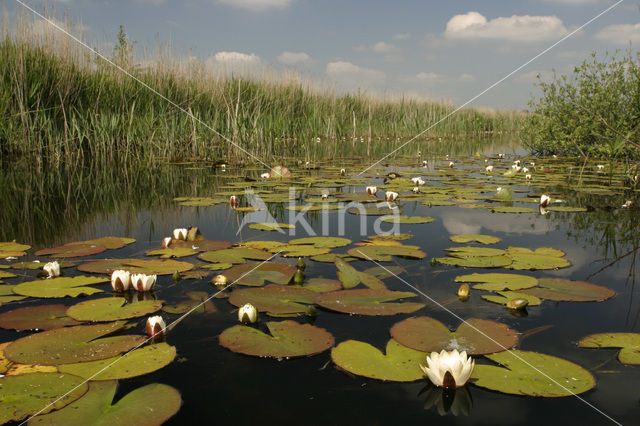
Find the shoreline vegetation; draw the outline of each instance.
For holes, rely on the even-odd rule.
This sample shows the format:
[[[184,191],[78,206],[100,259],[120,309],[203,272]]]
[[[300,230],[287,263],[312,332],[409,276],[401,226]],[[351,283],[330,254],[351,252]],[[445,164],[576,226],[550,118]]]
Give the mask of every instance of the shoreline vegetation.
[[[254,162],[224,139],[48,24],[20,16],[8,18],[5,12],[0,51],[0,159],[4,162],[24,157],[48,163],[72,162],[78,164],[106,162],[190,159],[209,161]],[[262,160],[289,158],[312,160],[350,156],[382,156],[422,132],[454,110],[451,104],[403,98],[386,99],[363,93],[339,94],[332,88],[304,81],[295,75],[244,77],[215,72],[200,61],[181,62],[162,52],[145,66],[133,65],[133,46],[122,29],[110,59],[220,133]],[[416,152],[426,141],[475,140],[516,137],[526,113],[485,108],[465,108],[438,124],[418,138],[417,143],[398,153]]]

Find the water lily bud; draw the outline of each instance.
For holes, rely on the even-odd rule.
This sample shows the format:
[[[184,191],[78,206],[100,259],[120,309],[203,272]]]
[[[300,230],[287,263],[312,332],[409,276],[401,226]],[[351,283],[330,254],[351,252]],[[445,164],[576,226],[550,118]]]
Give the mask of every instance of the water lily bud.
[[[417,194],[417,193],[421,192],[420,191],[419,187],[414,187],[412,190],[412,192]]]
[[[176,270],[172,275],[172,279],[175,281],[179,281],[181,278],[181,277],[180,273]]]
[[[426,168],[428,165],[428,164],[427,160],[423,160],[422,163],[422,167]]]
[[[313,317],[317,316],[317,311],[315,307],[311,305],[309,306],[308,306],[305,312],[306,316]]]
[[[60,266],[58,262],[56,261],[52,261],[54,262],[49,262],[44,265],[42,270],[44,275],[48,278],[52,278],[60,276]]]
[[[238,205],[238,200],[236,196],[234,195],[233,194],[230,198],[230,204],[233,209],[235,209]]]
[[[445,157],[446,160],[450,159],[449,158],[449,154],[446,154]]]
[[[223,286],[227,285],[228,281],[227,277],[223,275],[217,275],[210,281],[215,285],[219,286]]]
[[[134,289],[140,292],[144,292],[152,290],[155,284],[157,279],[157,275],[135,274],[131,274],[131,284]]]
[[[514,163],[515,166],[520,166],[521,162],[520,160],[515,160]]]
[[[303,271],[301,269],[297,269],[297,270],[293,278],[294,283],[299,284],[303,283],[305,279],[305,275]]]
[[[394,201],[397,199],[398,195],[398,193],[392,191],[388,191],[386,192],[385,193],[385,200],[388,201]]]
[[[328,194],[326,193],[322,193],[321,195],[321,199],[323,200],[327,200],[328,198]]]
[[[498,153],[498,158],[504,158],[505,156],[505,154],[504,153],[500,153],[499,155]]]
[[[524,309],[529,303],[527,299],[521,298],[514,298],[516,299],[511,299],[506,303],[506,307],[509,309]]]
[[[492,165],[487,165],[485,169],[487,173],[489,173],[493,171],[494,170],[494,166]]]
[[[165,237],[162,241],[162,247],[165,248],[169,247],[170,243],[171,243],[172,239],[171,237]]]
[[[301,270],[304,270],[306,267],[306,265],[302,257],[299,257],[296,263],[296,267]]]
[[[452,168],[454,167],[454,162],[452,161],[449,162],[449,167]]]
[[[223,171],[226,171],[226,164],[221,164],[220,167]]]
[[[186,240],[187,236],[187,229],[185,228],[177,228],[173,230],[173,238],[177,240]]]
[[[375,186],[368,186],[367,185],[366,190],[367,195],[376,195],[377,191],[377,187]]]
[[[239,308],[238,314],[238,318],[240,322],[247,323],[253,323],[257,322],[258,312],[257,310],[252,304],[248,303]]]
[[[340,171],[340,175],[343,176],[347,175],[346,174],[346,171],[343,167]]]
[[[466,300],[469,296],[470,289],[468,284],[464,283],[458,289],[457,294],[460,299],[462,299]]]
[[[310,164],[310,162],[308,161],[305,162],[305,167],[308,167]]]
[[[149,317],[146,322],[146,333],[151,337],[159,337],[163,336],[166,332],[166,325],[162,317],[158,315],[158,316]]]
[[[622,208],[627,208],[627,209],[632,207],[633,203],[631,200],[627,200],[622,206]]]
[[[123,292],[128,290],[131,284],[131,275],[129,271],[121,270],[116,270],[112,272],[111,279],[111,285],[113,290],[117,292]]]
[[[549,203],[551,200],[552,199],[548,196],[544,194],[542,194],[540,198],[539,205],[542,207],[546,207]]]

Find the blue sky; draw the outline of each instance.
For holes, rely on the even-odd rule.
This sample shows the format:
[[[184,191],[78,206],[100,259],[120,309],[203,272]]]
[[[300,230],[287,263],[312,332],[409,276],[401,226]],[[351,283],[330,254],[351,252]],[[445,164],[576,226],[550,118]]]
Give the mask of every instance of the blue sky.
[[[340,91],[360,89],[381,95],[392,96],[400,94],[449,101],[459,106],[613,4],[612,0],[442,1],[397,0],[393,1],[371,0],[135,0],[128,1],[98,0],[48,0],[60,20],[64,14],[81,25],[84,37],[110,54],[120,23],[136,44],[138,58],[150,58],[142,51],[155,49],[159,42],[169,44],[176,57],[199,61],[215,73],[221,69],[260,74],[266,69],[276,73],[293,69],[305,78]],[[549,79],[553,70],[567,74],[593,51],[600,55],[639,46],[640,42],[640,8],[637,2],[625,0],[617,7],[475,101],[474,105],[502,108],[525,108],[535,89],[536,74]],[[10,12],[19,6],[14,0],[4,0],[3,4]],[[44,2],[37,0],[21,0],[41,10]]]

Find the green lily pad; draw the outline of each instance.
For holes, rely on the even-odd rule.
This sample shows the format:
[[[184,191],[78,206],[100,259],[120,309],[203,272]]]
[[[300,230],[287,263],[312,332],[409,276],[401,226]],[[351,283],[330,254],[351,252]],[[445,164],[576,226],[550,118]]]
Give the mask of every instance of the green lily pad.
[[[308,306],[314,303],[315,293],[307,289],[299,287],[294,287],[271,284],[264,287],[234,290],[229,297],[229,302],[238,307],[242,306],[247,303],[253,304],[259,312],[266,312],[271,315],[301,314],[306,313]]]
[[[324,254],[312,256],[311,255],[310,259],[317,262],[330,263],[334,263],[336,259],[340,258],[347,262],[355,260],[354,258],[350,257],[345,254],[333,253]]]
[[[382,280],[391,277],[397,276],[407,271],[401,266],[399,265],[394,265],[386,267],[377,266],[369,268],[361,272],[371,275]]]
[[[624,364],[640,364],[640,333],[631,333],[616,332],[612,333],[604,333],[594,334],[584,337],[578,342],[578,346],[584,348],[622,348],[618,354],[619,361]]]
[[[398,209],[392,209],[388,207],[383,207],[371,206],[369,207],[355,208],[350,208],[347,210],[349,214],[372,216],[384,216],[393,215],[401,211]]]
[[[80,325],[81,323],[67,316],[66,313],[68,306],[62,305],[40,305],[38,306],[30,306],[16,309],[0,314],[0,327],[5,329],[26,330],[50,330],[62,327]]]
[[[412,216],[410,217],[406,215],[385,215],[380,218],[381,221],[387,223],[412,224],[420,224],[429,223],[435,221],[435,219],[431,217],[417,216]]]
[[[331,350],[331,358],[334,363],[344,370],[356,375],[380,380],[400,382],[409,382],[423,379],[424,375],[419,365],[426,363],[426,353],[405,347],[391,339],[386,346],[386,354],[368,343],[354,340],[349,340],[342,342]]]
[[[542,397],[554,397],[573,396],[587,391],[595,387],[595,379],[587,370],[578,365],[566,360],[552,356],[534,352],[517,350],[511,350],[484,356],[504,367],[476,364],[471,376],[472,383],[477,386],[508,394],[523,395]]]
[[[302,324],[289,320],[278,322],[266,322],[270,335],[254,328],[241,325],[234,326],[223,331],[219,337],[219,341],[222,346],[234,352],[255,356],[279,358],[288,358],[314,355],[329,349],[334,343],[334,337],[325,329],[306,324]]]
[[[384,289],[355,289],[351,290],[343,290],[320,294],[316,298],[316,304],[328,309],[344,313],[376,316],[383,315],[393,315],[403,313],[411,313],[423,308],[426,304],[411,302],[406,302],[386,303],[388,302],[411,297],[416,297],[416,293],[410,292],[391,291]]]
[[[107,247],[97,244],[88,244],[74,243],[40,250],[35,252],[35,256],[50,256],[56,258],[66,258],[90,256],[105,251]]]
[[[191,310],[197,306],[197,308],[192,312],[201,314],[208,313],[213,313],[217,312],[217,309],[213,303],[209,300],[209,293],[198,291],[191,291],[186,293],[187,299],[176,304],[163,306],[162,311],[173,314],[183,314]]]
[[[456,257],[434,258],[433,261],[445,265],[464,267],[490,268],[507,267],[512,263],[511,257],[504,255],[499,255],[497,256],[483,256],[460,258]]]
[[[276,241],[271,241],[257,240],[255,241],[249,241],[237,243],[238,246],[248,247],[251,248],[263,250],[269,250],[276,247],[287,245],[287,243]]]
[[[25,299],[25,296],[21,296],[14,293],[15,285],[0,285],[0,304]]]
[[[346,289],[350,289],[362,282],[366,286],[372,289],[386,289],[386,285],[379,279],[372,275],[366,274],[368,273],[358,271],[342,259],[336,257],[335,263],[337,270],[338,279],[342,282],[342,286]]]
[[[566,254],[560,250],[549,248],[540,248],[534,251],[529,249],[510,247],[504,251],[512,258],[512,264],[508,266],[510,269],[525,270],[541,270],[556,269],[570,266],[570,262],[562,257]]]
[[[448,256],[453,256],[461,258],[480,257],[492,257],[506,254],[504,250],[492,248],[484,247],[466,246],[464,247],[455,247],[446,249],[447,252],[449,252]]]
[[[256,263],[238,265],[226,271],[225,274],[229,281],[238,284],[248,286],[262,286],[267,282],[284,285],[289,283],[296,272],[296,268],[285,264],[267,262],[269,263],[255,264]]]
[[[189,247],[176,247],[170,246],[170,247],[152,250],[146,252],[146,256],[159,256],[166,259],[169,258],[174,258],[185,257],[194,255],[199,252]]]
[[[391,261],[391,256],[395,256],[419,259],[426,257],[426,253],[425,253],[419,249],[412,246],[397,246],[375,245],[365,245],[367,246],[356,247],[349,250],[346,252],[351,256],[366,260],[370,260],[379,262],[384,261]]]
[[[148,426],[161,425],[179,411],[182,402],[180,394],[175,388],[164,384],[154,383],[138,388],[119,399],[117,403],[111,405],[117,389],[117,380],[99,382],[89,382],[89,389],[85,395],[60,410],[44,415],[40,415],[30,420],[28,424],[37,425],[55,425],[78,426],[90,425],[101,426],[108,426],[126,423]]]
[[[316,247],[310,244],[291,244],[276,247],[269,250],[273,253],[280,253],[281,256],[286,257],[307,257],[320,255],[329,253],[330,248],[324,248]]]
[[[144,316],[162,309],[163,301],[155,300],[148,300],[132,303],[127,303],[125,298],[115,297],[109,297],[98,299],[88,300],[69,307],[67,311],[68,316],[79,321],[114,321],[139,317]]]
[[[460,235],[454,235],[450,237],[450,240],[457,243],[465,243],[476,242],[482,244],[488,245],[497,243],[501,241],[501,239],[497,237],[488,235],[466,234],[462,234]]]
[[[527,306],[536,306],[541,304],[541,300],[537,297],[533,295],[522,292],[506,291],[498,291],[496,295],[482,295],[482,298],[488,301],[495,303],[506,305],[508,301],[513,299],[524,298],[529,302]]]
[[[247,259],[254,260],[267,260],[272,257],[272,254],[266,251],[247,247],[238,247],[236,248],[205,252],[198,255],[198,258],[205,261],[215,263],[222,263],[243,264]]]
[[[16,275],[12,273],[3,271],[0,271],[0,279],[8,278],[12,278],[17,276]]]
[[[0,242],[0,259],[4,259],[10,257],[19,257],[25,255],[27,250],[31,248],[31,246],[14,242]]]
[[[28,262],[18,262],[12,263],[9,267],[13,269],[22,269],[35,270],[42,269],[45,263],[38,261],[32,261]],[[77,263],[72,261],[59,261],[60,268],[66,268],[75,267]]]
[[[545,209],[549,211],[564,212],[587,212],[588,210],[587,208],[583,207],[558,206],[550,206]]]
[[[398,343],[416,350],[428,353],[433,352],[439,352],[444,349],[448,351],[455,349],[459,351],[465,351],[470,355],[479,355],[503,351],[512,348],[518,341],[518,333],[504,324],[488,320],[473,318],[467,320],[461,324],[455,332],[450,332],[448,328],[440,322],[430,317],[423,316],[410,318],[395,324],[390,331],[391,335]]]
[[[334,248],[349,245],[352,241],[346,238],[336,237],[318,236],[320,237],[311,237],[294,239],[289,241],[288,244],[294,244],[292,245],[303,244],[311,244],[317,248]]]
[[[103,291],[92,287],[88,287],[88,285],[101,284],[109,281],[109,278],[103,277],[97,277],[77,276],[75,277],[60,277],[44,280],[29,281],[16,285],[13,290],[16,294],[25,296],[46,298],[63,297],[76,297],[80,295],[89,295],[102,292]]]
[[[89,325],[82,325],[70,327],[65,327],[30,335],[17,340],[5,348],[4,353],[7,358],[13,362],[25,364],[54,365],[108,358],[126,351],[140,344],[145,340],[144,336],[128,335],[102,337],[124,330],[124,325],[117,323]]]
[[[294,229],[296,225],[284,223],[253,223],[248,225],[249,228],[258,230],[267,231],[277,231],[285,229]]]
[[[125,270],[134,273],[152,274],[161,275],[172,275],[175,271],[182,272],[193,269],[194,265],[188,262],[172,260],[160,260],[156,259],[152,260],[132,259],[109,259],[85,263],[78,266],[78,270],[90,273],[95,273],[110,274],[115,270]]]
[[[490,208],[492,212],[501,213],[535,213],[538,211],[532,208],[515,206],[495,206]]]
[[[176,355],[176,351],[175,347],[164,342],[142,347],[134,350],[123,355],[95,361],[61,365],[58,367],[61,372],[72,374],[94,381],[124,379],[144,375],[158,370],[171,363],[174,359]]]
[[[2,392],[0,408],[0,423],[6,423],[10,421],[19,421],[37,413],[44,414],[61,408],[76,400],[87,392],[88,384],[81,378],[70,374],[50,373],[33,373],[0,378],[0,388]]]
[[[367,241],[373,242],[378,241],[401,241],[413,238],[413,234],[407,233],[388,233],[384,234],[379,234],[368,237]]]
[[[538,287],[529,289],[525,293],[535,296],[541,299],[557,301],[574,301],[579,302],[602,301],[613,297],[616,293],[612,290],[606,287],[593,284],[586,282],[557,278],[540,278]]]
[[[323,278],[316,278],[318,277],[307,280],[302,287],[317,293],[324,293],[339,290],[343,288],[341,281],[331,279]]]
[[[95,239],[70,243],[66,244],[69,245],[75,244],[90,245],[98,245],[103,246],[107,249],[118,249],[123,247],[136,241],[136,240],[132,238],[118,237],[103,237]]]
[[[517,274],[497,273],[486,273],[482,274],[476,273],[459,276],[455,277],[455,282],[480,283],[473,286],[474,289],[491,291],[518,290],[527,289],[538,285],[538,279],[529,276]]]

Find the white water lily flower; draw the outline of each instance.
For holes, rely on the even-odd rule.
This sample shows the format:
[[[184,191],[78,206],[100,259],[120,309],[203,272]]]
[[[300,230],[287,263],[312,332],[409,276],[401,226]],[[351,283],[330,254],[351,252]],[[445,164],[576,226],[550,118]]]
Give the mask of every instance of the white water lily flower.
[[[523,167],[521,171],[526,174],[527,173],[529,173],[529,169],[527,167]]]
[[[114,270],[111,275],[111,285],[113,290],[117,292],[123,292],[128,290],[131,284],[131,275],[129,271],[121,270]]]
[[[505,154],[504,153],[500,153],[499,155],[498,153],[498,158],[504,158],[505,156]]]
[[[627,200],[622,206],[622,208],[631,208],[633,204],[634,203],[630,200]]]
[[[321,195],[321,199],[323,200],[327,200],[328,198],[328,194],[326,193],[322,193]]]
[[[175,229],[174,229],[172,234],[174,239],[179,240],[186,240],[188,231],[187,230],[186,228],[177,228]]]
[[[377,187],[375,186],[368,186],[367,185],[366,190],[367,195],[376,195],[377,191]]]
[[[542,194],[540,198],[539,206],[545,207],[551,202],[551,198],[548,196],[544,194]]]
[[[130,279],[131,277],[131,284],[133,288],[140,292],[150,291],[154,286],[157,279],[157,275],[135,274],[131,274]]]
[[[235,195],[231,195],[233,196],[230,196],[230,204],[233,209],[235,209],[238,205],[238,199]]]
[[[165,334],[166,330],[166,325],[162,317],[158,315],[159,316],[148,317],[146,324],[146,333],[151,337],[160,337]]]
[[[485,169],[487,173],[489,173],[493,171],[494,170],[494,166],[492,165],[487,165]]]
[[[44,275],[48,278],[52,278],[60,276],[60,266],[58,262],[56,261],[52,261],[54,262],[49,262],[44,265],[43,267],[43,271]]]
[[[385,194],[385,200],[388,201],[394,201],[397,199],[398,195],[398,193],[391,191],[386,191]]]
[[[522,169],[521,167],[515,164],[510,167],[517,172],[521,171]]]
[[[521,162],[520,160],[515,160],[514,163],[514,165],[519,166],[520,166]]]
[[[343,167],[340,171],[340,175],[344,176],[346,173],[346,171]]]
[[[270,175],[267,171],[267,173],[263,173],[259,176],[263,179],[267,179],[271,176]]]
[[[257,309],[251,303],[247,303],[241,307],[238,312],[238,318],[240,322],[247,323],[254,323],[257,321],[258,313]]]
[[[535,167],[535,162],[530,162],[530,166],[533,167]]]
[[[525,174],[525,178],[526,180],[530,180],[532,179],[532,175],[531,174],[527,174],[526,176]]]
[[[426,168],[428,165],[428,164],[427,160],[423,160],[422,163],[422,167]]]
[[[418,188],[417,186],[413,188],[412,191],[414,193],[419,193],[420,191],[419,186]]]
[[[170,243],[171,243],[172,239],[171,237],[165,237],[162,241],[161,245],[164,249],[165,248],[169,247]]]
[[[467,356],[466,351],[459,352],[455,349],[450,352],[443,350],[439,353],[433,352],[426,358],[428,366],[420,366],[422,370],[434,385],[446,388],[455,388],[464,386],[469,379],[473,370],[475,364],[473,359]]]
[[[413,177],[415,178],[411,178],[411,181],[415,184],[413,185],[421,186],[425,184],[425,181],[420,177]]]
[[[449,167],[452,168],[453,168],[454,164],[454,162],[452,161],[449,162]]]
[[[605,166],[600,164],[599,164],[596,166],[598,171],[600,171],[604,170]]]

